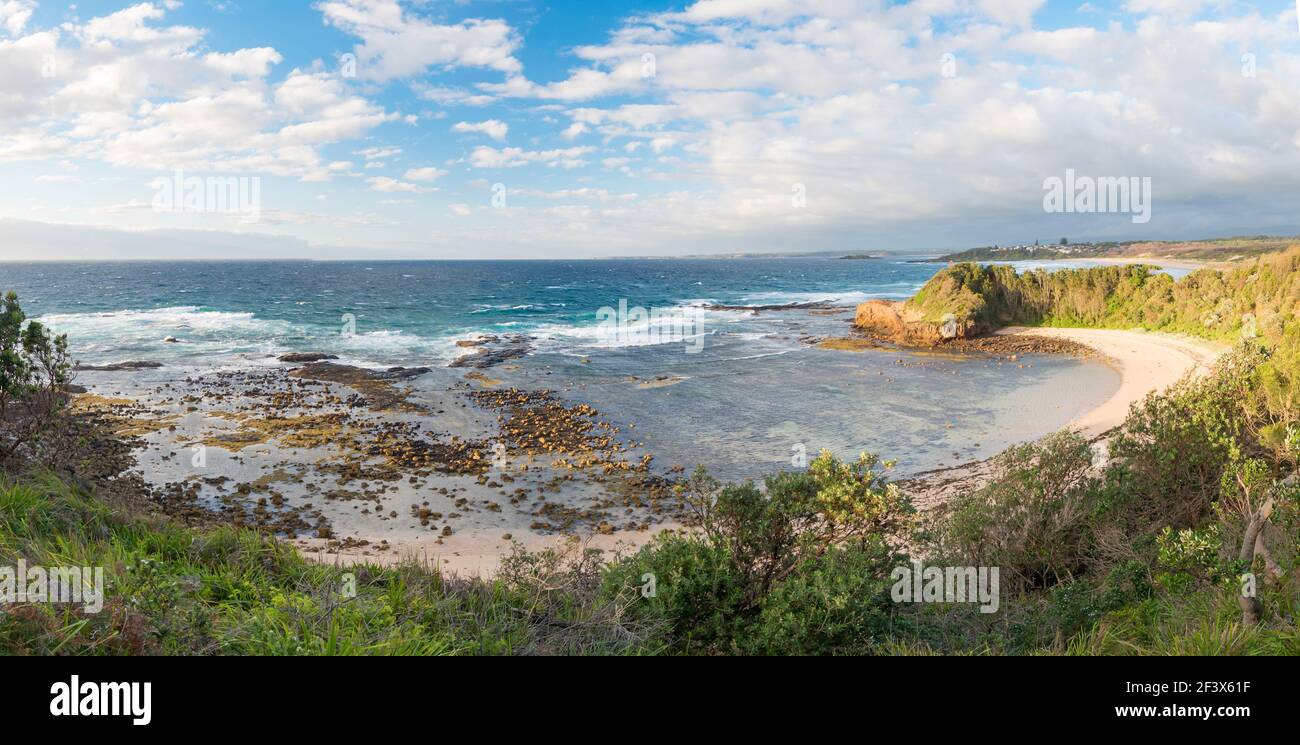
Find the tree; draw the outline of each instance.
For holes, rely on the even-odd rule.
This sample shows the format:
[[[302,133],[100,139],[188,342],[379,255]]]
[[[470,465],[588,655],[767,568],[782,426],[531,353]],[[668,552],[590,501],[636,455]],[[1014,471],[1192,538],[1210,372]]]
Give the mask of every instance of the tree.
[[[32,376],[32,370],[23,349],[23,323],[25,316],[19,304],[17,294],[11,290],[5,296],[0,308],[0,422],[6,417],[10,401],[24,396],[29,388]]]
[[[23,333],[22,348],[35,385],[30,393],[35,394],[38,404],[47,412],[62,404],[64,390],[70,381],[71,363],[68,356],[66,335],[51,335],[40,322],[30,321]]]
[[[51,428],[67,400],[66,387],[70,381],[71,363],[68,356],[66,335],[51,335],[40,322],[27,321],[15,292],[6,293],[0,308],[0,461],[5,461],[25,444],[30,443]]]
[[[1226,515],[1235,515],[1243,526],[1238,561],[1245,572],[1252,572],[1256,559],[1261,559],[1267,576],[1271,580],[1278,580],[1284,572],[1272,556],[1266,538],[1270,518],[1274,512],[1278,485],[1273,479],[1267,464],[1261,458],[1232,463],[1223,476],[1219,508]],[[1241,592],[1238,597],[1243,625],[1253,626],[1259,623],[1264,608],[1254,593]]]

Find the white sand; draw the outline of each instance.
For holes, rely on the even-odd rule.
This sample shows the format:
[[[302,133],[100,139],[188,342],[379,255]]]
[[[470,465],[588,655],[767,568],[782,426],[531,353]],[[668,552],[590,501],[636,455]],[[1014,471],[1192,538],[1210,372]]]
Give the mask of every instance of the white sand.
[[[1088,346],[1100,354],[1120,375],[1120,385],[1113,395],[1099,406],[1080,415],[1065,426],[1081,431],[1089,439],[1100,437],[1123,422],[1131,406],[1152,392],[1163,391],[1188,374],[1199,375],[1207,373],[1214,361],[1226,348],[1186,337],[1132,330],[1043,328],[1010,327],[998,333],[1036,335],[1070,340]],[[915,504],[922,511],[940,510],[955,497],[978,489],[995,476],[994,458],[923,473],[903,485]]]
[[[1133,403],[1140,401],[1149,393],[1166,389],[1187,374],[1205,374],[1225,348],[1187,337],[1133,330],[1011,327],[998,332],[1004,334],[1028,334],[1070,340],[1093,348],[1120,374],[1121,380],[1118,390],[1098,407],[1072,420],[1067,426],[1080,430],[1088,437],[1095,437],[1121,424]]]

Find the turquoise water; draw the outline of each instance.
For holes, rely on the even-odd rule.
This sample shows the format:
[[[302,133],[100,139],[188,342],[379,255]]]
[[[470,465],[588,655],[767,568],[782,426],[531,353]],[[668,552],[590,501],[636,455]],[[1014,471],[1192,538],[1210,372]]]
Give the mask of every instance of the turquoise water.
[[[937,265],[871,261],[775,260],[521,261],[447,262],[352,262],[0,264],[0,287],[18,290],[30,313],[69,333],[85,361],[110,361],[128,357],[208,364],[224,356],[305,350],[334,352],[362,364],[399,365],[451,360],[458,352],[454,342],[481,333],[531,333],[559,348],[592,344],[599,309],[627,300],[629,307],[677,308],[705,301],[733,304],[761,304],[830,299],[849,305],[868,297],[907,297],[937,270]],[[347,314],[355,319],[354,335],[341,334]],[[168,335],[182,340],[180,344],[163,344]],[[719,327],[735,318],[717,317]]]
[[[290,351],[325,351],[346,362],[376,367],[425,365],[436,368],[415,385],[446,386],[460,381],[465,371],[445,365],[468,350],[455,343],[484,334],[529,336],[530,354],[485,372],[507,384],[556,389],[595,406],[610,419],[636,426],[634,436],[649,447],[661,465],[705,463],[724,477],[750,477],[791,465],[825,447],[847,456],[866,449],[900,461],[900,472],[951,464],[992,454],[1011,443],[1048,433],[1107,397],[1119,383],[1116,374],[1098,363],[1036,356],[1023,367],[981,357],[922,357],[900,352],[839,352],[811,348],[801,337],[846,334],[853,304],[869,298],[904,298],[914,293],[941,265],[894,260],[780,259],[422,262],[160,262],[0,264],[0,289],[17,289],[29,314],[70,335],[74,356],[86,363],[155,359],[167,367],[146,375],[151,379],[180,378],[192,370],[278,365],[273,356]],[[690,315],[689,334],[631,333],[613,343],[602,333],[601,310],[621,306]],[[752,305],[817,301],[845,306],[844,312],[700,310],[702,304]],[[656,330],[654,321],[631,320],[632,330]],[[108,379],[104,373],[82,373],[82,382]]]

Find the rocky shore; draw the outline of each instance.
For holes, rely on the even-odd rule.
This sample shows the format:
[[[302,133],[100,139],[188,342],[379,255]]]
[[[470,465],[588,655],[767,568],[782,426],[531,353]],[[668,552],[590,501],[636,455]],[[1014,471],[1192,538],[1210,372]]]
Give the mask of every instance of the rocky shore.
[[[564,535],[614,536],[676,526],[683,517],[673,486],[682,469],[652,470],[653,457],[589,405],[569,403],[554,391],[487,388],[475,372],[446,387],[417,384],[430,368],[363,369],[304,354],[285,361],[306,363],[282,368],[223,371],[153,382],[133,378],[137,369],[114,366],[88,370],[80,379],[89,391],[74,398],[77,415],[116,443],[113,477],[127,474],[158,510],[193,525],[232,524],[257,528],[310,550],[370,560],[405,550],[465,571],[490,571],[494,558],[515,542],[533,546]]]

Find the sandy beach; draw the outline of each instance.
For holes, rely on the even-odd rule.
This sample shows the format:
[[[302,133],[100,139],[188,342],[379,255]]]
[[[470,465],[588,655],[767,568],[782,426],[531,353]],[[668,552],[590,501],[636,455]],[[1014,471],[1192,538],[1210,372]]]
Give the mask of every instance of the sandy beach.
[[[1091,348],[1120,373],[1121,382],[1118,390],[1098,407],[1074,419],[1069,426],[1081,431],[1090,438],[1098,436],[1122,423],[1131,405],[1151,392],[1163,390],[1189,373],[1205,374],[1225,348],[1187,337],[1132,330],[1009,327],[998,333],[1004,335],[1018,335],[1025,334],[1073,341]]]
[[[1225,347],[1189,337],[1148,332],[1142,330],[1008,327],[997,332],[1002,335],[1030,335],[1072,341],[1086,346],[1095,352],[1120,374],[1120,385],[1113,395],[1098,406],[1074,418],[1067,426],[1077,430],[1090,439],[1102,439],[1107,432],[1122,424],[1131,406],[1152,392],[1163,391],[1189,374],[1198,375],[1206,374]],[[923,472],[901,483],[922,511],[939,508],[959,494],[979,487],[994,475],[993,459]]]

